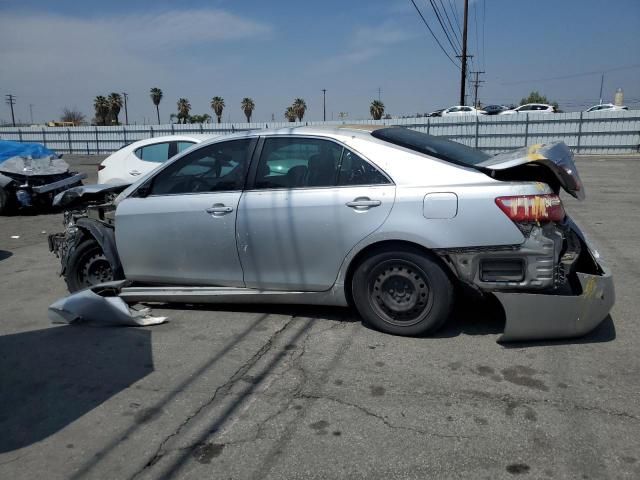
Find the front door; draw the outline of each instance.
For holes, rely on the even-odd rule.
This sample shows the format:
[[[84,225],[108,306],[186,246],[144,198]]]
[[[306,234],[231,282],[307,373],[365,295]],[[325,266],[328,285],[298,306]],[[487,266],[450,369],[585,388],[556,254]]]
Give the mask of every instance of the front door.
[[[238,204],[242,193],[252,142],[249,138],[209,144],[193,151],[166,166],[143,185],[144,196],[132,196],[121,201],[116,210],[116,244],[127,280],[186,285],[243,286],[243,275],[236,246],[235,227]]]
[[[391,210],[394,201],[395,187],[386,176],[374,166],[338,143],[325,139],[294,136],[290,137],[266,137],[258,163],[254,184],[244,194],[240,202],[237,227],[239,251],[247,288],[311,291],[325,291],[334,284],[341,265],[348,252],[360,241],[381,226]]]

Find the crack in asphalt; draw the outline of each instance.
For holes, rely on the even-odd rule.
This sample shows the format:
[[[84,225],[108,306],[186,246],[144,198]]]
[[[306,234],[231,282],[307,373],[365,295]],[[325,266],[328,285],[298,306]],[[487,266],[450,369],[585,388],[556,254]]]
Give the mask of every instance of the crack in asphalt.
[[[384,417],[361,405],[331,396],[325,395],[302,394],[297,398],[316,400],[327,400],[332,401],[341,405],[355,408],[369,416],[377,419],[384,423],[389,428],[394,429],[410,431],[424,435],[433,436],[440,438],[466,439],[476,437],[474,436],[452,435],[443,434],[427,430],[407,426],[395,425],[390,422]]]
[[[239,367],[229,379],[222,385],[216,388],[212,396],[191,414],[185,418],[175,430],[161,441],[156,451],[143,467],[134,473],[129,480],[133,480],[146,470],[156,464],[166,453],[165,446],[174,438],[179,435],[188,424],[203,411],[214,403],[219,398],[225,397],[231,390],[234,385],[265,355],[269,352],[275,340],[294,320],[296,316],[291,316],[291,318],[279,329],[271,335],[267,341],[249,360]]]

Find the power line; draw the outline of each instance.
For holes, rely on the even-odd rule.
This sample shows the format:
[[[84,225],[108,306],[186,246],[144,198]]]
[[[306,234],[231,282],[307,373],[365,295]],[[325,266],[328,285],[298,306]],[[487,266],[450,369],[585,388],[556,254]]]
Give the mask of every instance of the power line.
[[[14,127],[16,126],[15,121],[14,110],[15,100],[15,96],[11,94],[6,94],[8,95],[5,95],[6,100],[5,100],[8,105],[9,105],[11,110],[12,124]]]
[[[447,29],[444,24],[439,12],[439,10],[432,0],[428,0],[433,10],[436,15],[436,18],[441,27],[441,28],[445,35],[454,52],[457,54],[458,52],[457,48],[454,44],[450,37]]]
[[[424,17],[418,6],[416,4],[414,0],[410,0],[413,5],[418,13],[423,22],[433,37],[440,48],[446,56],[451,62],[454,65],[458,68],[460,67],[447,52],[442,45],[433,31]]]
[[[460,48],[461,44],[460,36],[461,38],[461,33],[459,30],[459,25],[457,31],[455,27],[454,27],[452,23],[446,8],[443,2],[443,0],[439,0],[441,6],[451,30],[452,31],[457,44]]]
[[[482,25],[482,66],[483,70],[484,70],[486,66],[485,45],[485,33],[486,11],[486,0],[483,0],[483,4]]]

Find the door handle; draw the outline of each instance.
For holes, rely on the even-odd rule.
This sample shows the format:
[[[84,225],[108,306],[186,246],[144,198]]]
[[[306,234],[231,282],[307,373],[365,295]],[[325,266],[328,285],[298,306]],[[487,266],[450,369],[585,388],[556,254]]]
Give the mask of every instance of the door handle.
[[[351,201],[346,203],[345,205],[351,208],[358,210],[366,210],[370,208],[379,206],[383,203],[379,200],[372,200],[367,197],[359,197]]]
[[[141,172],[140,172],[136,170],[130,170],[129,173],[130,175],[135,176],[141,175]]]
[[[211,214],[215,216],[220,216],[225,215],[232,212],[234,207],[226,206],[223,204],[214,204],[213,206],[206,209],[205,210],[206,212]]]

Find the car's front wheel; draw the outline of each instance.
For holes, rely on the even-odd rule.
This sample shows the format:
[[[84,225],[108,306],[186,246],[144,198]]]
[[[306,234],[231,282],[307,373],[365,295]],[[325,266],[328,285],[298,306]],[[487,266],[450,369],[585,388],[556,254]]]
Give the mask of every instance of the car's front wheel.
[[[412,336],[434,332],[445,322],[451,313],[453,302],[453,285],[447,274],[436,260],[417,249],[381,249],[368,256],[357,268],[352,279],[352,293],[355,306],[366,323],[377,329],[392,334]]]
[[[65,278],[69,291],[73,292],[101,283],[115,280],[112,267],[104,254],[99,244],[94,239],[88,239],[79,244],[68,260]]]

